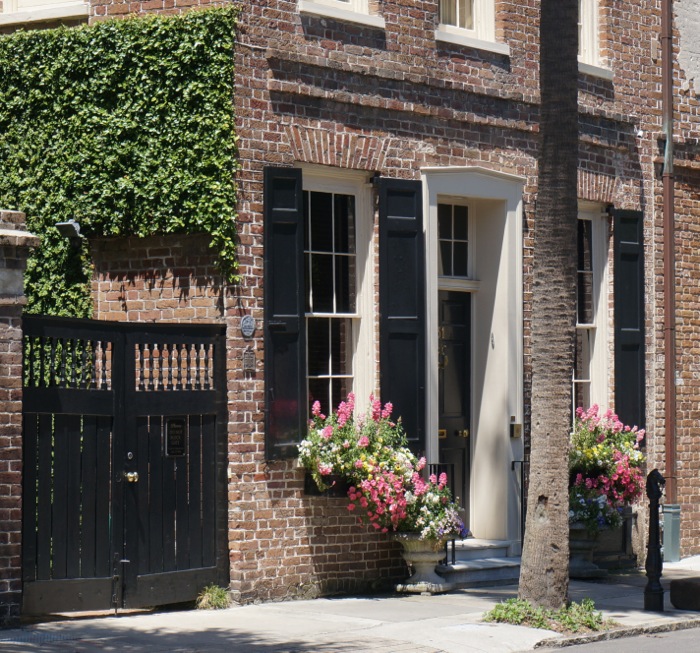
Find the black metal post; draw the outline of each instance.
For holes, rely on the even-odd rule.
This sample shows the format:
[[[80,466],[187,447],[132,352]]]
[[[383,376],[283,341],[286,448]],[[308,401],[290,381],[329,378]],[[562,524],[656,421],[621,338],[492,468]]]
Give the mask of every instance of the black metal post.
[[[644,609],[648,611],[664,612],[663,588],[660,581],[662,573],[662,564],[659,521],[659,501],[662,495],[662,487],[666,482],[659,470],[655,469],[647,475],[646,492],[650,501],[649,530],[647,549],[647,555],[645,567],[648,580],[644,593]]]

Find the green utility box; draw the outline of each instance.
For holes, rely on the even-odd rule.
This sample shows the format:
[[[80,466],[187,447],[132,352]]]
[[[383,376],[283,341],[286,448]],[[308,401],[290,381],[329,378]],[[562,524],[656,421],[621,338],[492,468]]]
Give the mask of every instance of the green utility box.
[[[667,504],[662,507],[663,513],[663,554],[664,562],[676,562],[680,560],[680,528],[681,506],[674,504]]]

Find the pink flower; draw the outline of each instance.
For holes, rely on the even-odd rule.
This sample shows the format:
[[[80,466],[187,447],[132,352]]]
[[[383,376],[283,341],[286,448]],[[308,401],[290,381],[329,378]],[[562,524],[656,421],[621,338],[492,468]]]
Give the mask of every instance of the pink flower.
[[[370,442],[369,438],[366,436],[361,436],[358,442],[358,446],[363,447],[363,448],[368,446]]]
[[[318,468],[319,473],[322,475],[330,475],[333,471],[333,466],[327,463],[319,463]]]
[[[319,401],[315,401],[312,405],[312,414],[315,416],[320,416],[321,406]]]
[[[348,503],[347,509],[350,511],[354,511],[356,507],[355,504],[351,503],[349,505]]]
[[[381,416],[383,419],[387,419],[390,417],[393,410],[393,405],[391,402],[387,402],[384,406],[384,408],[382,411]]]
[[[321,434],[324,439],[328,440],[332,437],[333,433],[333,427],[330,425],[326,425],[323,429]]]

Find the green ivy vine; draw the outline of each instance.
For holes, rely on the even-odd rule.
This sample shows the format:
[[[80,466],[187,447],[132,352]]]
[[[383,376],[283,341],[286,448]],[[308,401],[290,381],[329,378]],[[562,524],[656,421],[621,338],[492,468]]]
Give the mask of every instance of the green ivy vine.
[[[84,236],[140,236],[174,233],[209,233],[225,278],[236,280],[235,176],[237,159],[234,113],[234,34],[237,8],[232,6],[169,16],[154,15],[98,23],[92,26],[16,33],[0,37],[0,208],[25,211],[29,230],[42,237],[42,244],[29,261],[26,277],[28,312],[89,317],[91,313],[89,249],[85,239],[76,244],[59,235],[55,223],[76,219]]]

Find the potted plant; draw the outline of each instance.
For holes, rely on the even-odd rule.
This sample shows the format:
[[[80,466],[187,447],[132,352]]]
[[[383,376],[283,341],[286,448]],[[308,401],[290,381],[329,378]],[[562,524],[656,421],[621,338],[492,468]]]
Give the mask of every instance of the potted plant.
[[[466,537],[468,532],[452,499],[445,474],[425,476],[426,459],[418,457],[409,449],[400,419],[393,421],[391,403],[383,404],[371,395],[369,409],[364,413],[356,412],[354,395],[350,394],[330,416],[324,415],[318,402],[313,404],[308,436],[299,445],[299,462],[309,471],[321,490],[331,486],[330,479],[337,476],[350,483],[348,510],[356,514],[359,523],[369,525],[380,533],[391,533],[403,546],[405,560],[415,571],[408,583],[398,587],[406,591],[443,591],[449,588],[433,570],[443,555],[444,544],[447,540]]]
[[[571,562],[569,574],[573,577],[594,577],[606,574],[592,562],[593,549],[600,530],[619,526],[622,522],[622,512],[640,497],[644,488],[642,469],[645,459],[639,443],[644,439],[644,430],[624,425],[610,409],[601,415],[597,404],[588,409],[577,408],[573,432],[570,437],[569,462],[569,510]]]

